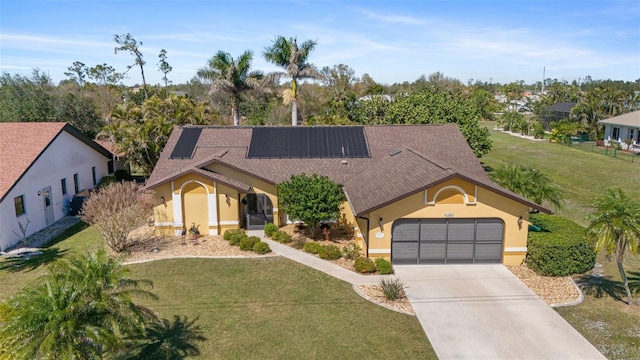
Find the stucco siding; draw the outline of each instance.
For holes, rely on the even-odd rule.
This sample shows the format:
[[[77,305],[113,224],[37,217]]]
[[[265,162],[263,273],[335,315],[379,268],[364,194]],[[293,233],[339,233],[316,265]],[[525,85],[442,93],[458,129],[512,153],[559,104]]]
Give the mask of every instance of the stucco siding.
[[[396,219],[405,218],[498,218],[504,221],[504,236],[503,263],[509,265],[515,265],[520,263],[526,254],[528,218],[528,207],[522,204],[483,188],[477,186],[477,202],[475,201],[476,187],[470,183],[464,184],[464,180],[455,179],[410,196],[368,214],[370,220],[369,243],[369,251],[370,257],[391,257],[391,234],[393,223]],[[451,186],[456,186],[462,189],[473,190],[473,197],[467,191],[466,196],[475,202],[462,203],[464,196],[451,191]],[[428,194],[435,194],[442,188],[447,188],[439,194],[436,201],[432,203],[432,197]],[[523,218],[522,227],[518,227],[518,220],[521,215]],[[448,195],[441,198],[440,194]]]
[[[210,170],[250,185],[252,193],[261,194],[265,194],[271,202],[273,206],[273,215],[274,221],[278,226],[283,224],[284,215],[279,208],[277,194],[277,186],[242,172],[217,163],[213,163],[205,168]],[[239,212],[235,214],[238,216]]]
[[[94,188],[92,167],[95,167],[96,183],[104,176],[108,174],[108,161],[110,160],[64,130],[52,142],[9,192],[0,204],[0,246],[3,250],[21,239],[13,233],[21,234],[18,222],[25,224],[29,220],[27,231],[28,236],[46,227],[43,193],[44,189],[50,187],[50,193],[53,212],[53,222],[67,215],[70,201],[74,194],[74,174],[78,174],[78,184],[79,190]],[[23,195],[26,213],[16,218],[14,204],[14,198]],[[66,192],[63,196],[61,180],[66,178]]]

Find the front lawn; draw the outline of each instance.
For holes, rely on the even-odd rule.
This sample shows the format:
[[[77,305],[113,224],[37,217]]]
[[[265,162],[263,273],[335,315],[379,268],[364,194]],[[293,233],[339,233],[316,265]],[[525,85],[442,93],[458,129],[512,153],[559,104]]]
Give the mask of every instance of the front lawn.
[[[190,319],[197,318],[207,340],[200,345],[202,359],[242,359],[253,358],[276,359],[388,358],[392,359],[407,358],[436,359],[435,354],[416,318],[391,311],[368,302],[355,293],[349,284],[317,271],[283,258],[262,258],[258,259],[174,259],[131,265],[134,277],[154,280],[154,293],[160,296],[160,301],[143,302],[166,318],[184,314]]]
[[[253,259],[173,259],[130,265],[134,278],[154,280],[153,292],[160,296],[158,301],[139,299],[139,303],[147,304],[163,318],[173,320],[174,315],[187,316],[187,322],[196,319],[206,340],[198,344],[203,359],[288,358],[416,358],[437,359],[416,317],[395,312],[366,301],[354,292],[350,285],[325,274],[279,257]],[[37,280],[51,264],[70,254],[85,253],[101,244],[97,231],[80,222],[61,235],[44,252],[44,256],[25,261],[0,260],[0,300],[10,296],[21,287]]]

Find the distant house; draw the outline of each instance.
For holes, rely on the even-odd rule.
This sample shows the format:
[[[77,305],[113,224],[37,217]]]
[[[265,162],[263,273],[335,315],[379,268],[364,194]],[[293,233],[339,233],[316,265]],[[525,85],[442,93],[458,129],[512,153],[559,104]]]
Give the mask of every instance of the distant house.
[[[94,188],[103,176],[109,173],[113,154],[69,124],[58,122],[25,122],[23,123],[0,123],[0,248],[3,250],[21,240],[22,234],[19,224],[26,228],[28,236],[50,225],[67,214],[71,198],[82,190]]]
[[[550,106],[543,111],[541,115],[543,124],[546,130],[549,128],[551,123],[564,119],[569,119],[570,114],[572,108],[576,106],[576,103],[572,102],[560,102],[562,103],[557,103]]]
[[[455,124],[437,125],[273,127],[228,127],[194,126],[175,127],[147,183],[147,187],[155,191],[157,202],[154,212],[156,231],[181,236],[191,224],[199,225],[200,234],[216,235],[233,228],[262,229],[266,223],[285,225],[291,221],[278,199],[277,185],[301,173],[323,175],[342,185],[347,200],[342,204],[342,214],[355,229],[357,241],[367,257],[387,257],[397,264],[454,263],[491,263],[520,264],[526,255],[529,209],[548,210],[492,182]]]
[[[598,122],[605,126],[605,133],[604,137],[605,143],[618,143],[625,151],[628,147],[625,141],[628,138],[631,142],[631,149],[640,151],[640,111],[636,111],[609,118]]]

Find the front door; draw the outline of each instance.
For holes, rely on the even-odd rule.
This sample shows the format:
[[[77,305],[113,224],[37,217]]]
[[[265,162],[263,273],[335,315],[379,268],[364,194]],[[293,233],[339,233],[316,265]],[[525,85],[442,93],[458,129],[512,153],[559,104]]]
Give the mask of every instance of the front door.
[[[46,226],[51,225],[54,221],[54,210],[52,205],[52,201],[51,186],[42,189],[42,191],[45,223]]]
[[[247,194],[243,200],[245,207],[245,222],[247,230],[262,230],[265,224],[273,222],[273,208],[271,200],[264,194]]]

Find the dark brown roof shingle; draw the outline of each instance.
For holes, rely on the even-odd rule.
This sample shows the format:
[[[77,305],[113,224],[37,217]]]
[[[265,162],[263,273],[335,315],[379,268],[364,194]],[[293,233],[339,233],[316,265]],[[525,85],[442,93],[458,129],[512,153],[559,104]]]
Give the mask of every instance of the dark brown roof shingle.
[[[213,163],[219,163],[257,177],[272,184],[277,184],[301,173],[325,175],[343,186],[356,214],[362,213],[396,200],[456,175],[460,176],[480,185],[502,193],[532,207],[538,206],[518,195],[501,188],[492,182],[455,124],[434,125],[393,125],[363,126],[371,157],[365,158],[259,159],[247,157],[253,127],[203,127],[192,159],[169,159],[171,153],[183,129],[176,126],[146,186],[153,188],[190,169],[202,169]]]

